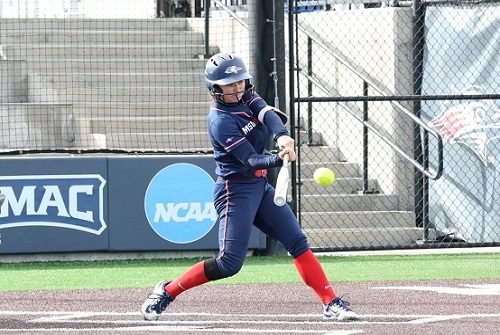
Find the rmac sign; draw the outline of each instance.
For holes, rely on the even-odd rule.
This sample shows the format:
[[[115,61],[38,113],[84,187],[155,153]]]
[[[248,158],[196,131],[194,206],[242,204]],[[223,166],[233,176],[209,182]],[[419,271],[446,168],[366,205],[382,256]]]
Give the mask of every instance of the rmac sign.
[[[0,229],[15,227],[34,226],[47,226],[73,229],[99,235],[106,229],[103,212],[103,193],[106,182],[102,176],[97,174],[89,174],[77,175],[39,175],[17,176],[0,176],[0,192],[7,197],[0,209]]]

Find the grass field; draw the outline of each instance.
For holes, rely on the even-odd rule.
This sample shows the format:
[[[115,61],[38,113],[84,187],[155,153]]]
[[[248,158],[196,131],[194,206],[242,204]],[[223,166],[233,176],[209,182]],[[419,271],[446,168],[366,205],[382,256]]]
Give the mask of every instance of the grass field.
[[[174,259],[166,260],[88,261],[23,263],[0,264],[0,291],[55,290],[113,288],[135,288],[150,287],[161,279],[174,278],[200,259]],[[474,279],[500,279],[500,253],[492,254],[417,255],[399,256],[351,256],[347,257],[319,256],[322,264],[330,279],[335,282],[348,281],[394,281],[429,280]],[[233,277],[210,283],[213,284],[282,283],[301,282],[290,257],[248,257],[242,271]]]

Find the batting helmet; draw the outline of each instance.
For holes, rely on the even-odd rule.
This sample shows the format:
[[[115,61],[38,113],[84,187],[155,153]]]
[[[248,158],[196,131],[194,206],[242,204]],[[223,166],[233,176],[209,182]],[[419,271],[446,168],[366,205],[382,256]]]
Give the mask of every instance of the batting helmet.
[[[232,54],[226,53],[218,53],[210,58],[206,64],[205,73],[205,79],[207,87],[210,91],[214,91],[214,85],[226,85],[234,83],[241,80],[248,80],[253,77],[249,74],[245,65],[241,58]]]

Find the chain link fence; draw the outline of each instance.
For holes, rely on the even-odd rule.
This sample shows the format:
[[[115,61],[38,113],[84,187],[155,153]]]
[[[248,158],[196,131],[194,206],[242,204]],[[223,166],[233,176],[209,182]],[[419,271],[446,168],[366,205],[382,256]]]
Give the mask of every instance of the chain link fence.
[[[209,98],[203,77],[205,58],[203,18],[191,18],[186,6],[187,1],[169,1],[169,17],[162,16],[156,0],[120,1],[24,1],[14,2],[1,0],[0,5],[0,41],[2,82],[0,100],[3,134],[0,140],[0,150],[5,153],[70,152],[146,152],[175,153],[205,152],[211,149],[205,131],[205,119]],[[220,50],[214,45],[207,52],[214,53]]]
[[[300,69],[295,81],[294,91],[301,153],[297,183],[298,214],[314,248],[321,250],[469,246],[498,244],[500,240],[499,212],[495,201],[500,193],[496,185],[499,142],[499,67],[496,60],[500,46],[497,33],[500,22],[500,7],[498,3],[459,3],[413,2],[396,6],[383,3],[333,5],[323,10],[301,8],[295,15],[296,68]],[[337,175],[336,183],[329,187],[318,186],[311,178],[313,171],[320,166],[330,167]]]

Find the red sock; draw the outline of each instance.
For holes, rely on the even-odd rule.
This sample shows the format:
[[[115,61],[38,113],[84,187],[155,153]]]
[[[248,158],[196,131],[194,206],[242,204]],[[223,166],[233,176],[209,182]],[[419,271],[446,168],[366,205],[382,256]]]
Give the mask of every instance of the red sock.
[[[179,277],[166,285],[165,289],[170,296],[174,298],[183,292],[193,287],[201,285],[209,281],[205,274],[204,265],[204,261],[201,261],[190,268]]]
[[[324,271],[317,257],[313,254],[311,250],[309,250],[294,259],[294,263],[304,283],[313,289],[316,294],[324,304],[328,304],[334,299],[336,295],[324,272]]]

